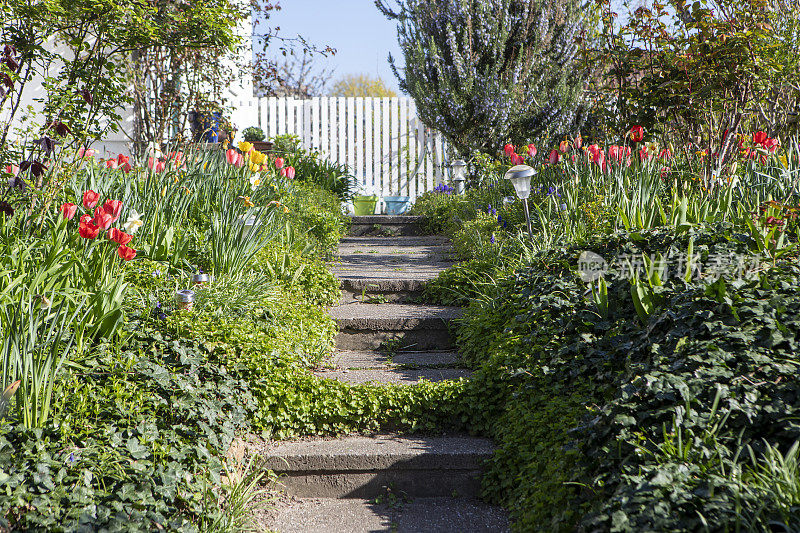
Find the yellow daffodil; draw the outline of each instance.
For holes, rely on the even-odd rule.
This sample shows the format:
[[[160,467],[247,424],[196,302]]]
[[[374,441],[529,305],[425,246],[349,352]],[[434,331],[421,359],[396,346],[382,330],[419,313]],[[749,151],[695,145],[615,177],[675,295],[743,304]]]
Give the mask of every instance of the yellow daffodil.
[[[255,205],[251,200],[249,196],[239,196],[238,199],[241,200],[246,207],[254,207]]]
[[[277,207],[282,207],[284,212],[284,213],[288,213],[289,211],[288,207],[282,204],[281,202],[273,200],[266,205],[270,206],[274,205]]]
[[[129,234],[135,234],[138,230],[143,224],[141,217],[142,215],[138,213],[133,209],[131,209],[129,216],[125,223],[122,226],[125,231]]]
[[[245,153],[249,152],[253,149],[253,145],[251,143],[243,141],[238,144],[238,147],[241,152]]]
[[[781,155],[777,157],[779,158],[778,159],[782,165],[785,169],[788,169],[788,160],[786,155]]]
[[[648,152],[654,154],[658,153],[658,144],[654,142],[648,142],[644,144]]]

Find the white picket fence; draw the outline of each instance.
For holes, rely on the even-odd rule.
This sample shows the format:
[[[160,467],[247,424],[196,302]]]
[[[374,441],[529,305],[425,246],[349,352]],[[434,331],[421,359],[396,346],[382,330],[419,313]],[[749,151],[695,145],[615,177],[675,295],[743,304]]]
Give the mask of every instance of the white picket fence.
[[[307,99],[297,99],[289,97],[270,97],[236,102],[232,120],[240,132],[247,127],[257,125],[263,129],[268,138],[278,135],[293,134],[300,138],[305,148],[319,151],[326,157],[348,167],[362,192],[382,196],[410,196],[414,198],[448,179],[447,148],[441,134],[426,127],[417,117],[414,101],[407,97],[380,98],[376,97],[318,97]]]

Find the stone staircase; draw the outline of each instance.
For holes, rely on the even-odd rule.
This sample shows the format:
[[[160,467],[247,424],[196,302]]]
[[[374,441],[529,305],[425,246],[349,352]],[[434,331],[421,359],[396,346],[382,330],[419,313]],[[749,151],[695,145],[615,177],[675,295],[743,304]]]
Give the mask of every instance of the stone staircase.
[[[352,436],[335,439],[316,438],[272,443],[258,453],[268,458],[265,466],[280,475],[288,497],[271,514],[266,526],[281,533],[312,532],[354,533],[380,531],[415,532],[506,532],[509,526],[504,511],[478,501],[482,463],[490,457],[494,447],[489,440],[463,435],[432,436],[404,435]],[[461,315],[461,309],[415,303],[425,283],[450,265],[450,246],[444,237],[420,235],[419,218],[402,216],[352,217],[351,236],[341,240],[339,259],[333,269],[343,288],[342,303],[329,311],[338,324],[337,352],[326,368],[318,370],[317,375],[350,383],[399,384],[412,386],[422,380],[437,381],[470,377],[470,372],[460,366],[449,331],[449,322]]]

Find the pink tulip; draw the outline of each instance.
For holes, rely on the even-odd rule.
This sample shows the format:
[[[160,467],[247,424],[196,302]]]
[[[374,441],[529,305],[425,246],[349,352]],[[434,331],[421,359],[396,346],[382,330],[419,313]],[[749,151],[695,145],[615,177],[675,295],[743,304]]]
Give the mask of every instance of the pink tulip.
[[[780,142],[775,138],[769,138],[763,143],[763,147],[769,151],[771,153],[775,153],[775,152],[780,145]]]
[[[504,152],[507,157],[511,157],[516,152],[515,147],[511,144],[506,144],[504,147]]]
[[[561,159],[561,155],[558,150],[554,149],[550,151],[549,156],[549,163],[552,164],[557,164]]]
[[[278,157],[278,158],[275,159],[275,165],[276,169],[282,169],[285,163],[283,158]]]
[[[662,160],[668,160],[672,159],[673,155],[671,151],[666,148],[661,150],[658,157]]]
[[[569,149],[569,143],[566,139],[559,144],[559,149],[562,153],[566,153]]]
[[[97,152],[93,149],[86,149],[82,147],[77,151],[78,158],[79,157],[83,158],[84,157],[88,158],[93,157],[96,153]]]
[[[18,166],[14,165],[6,165],[4,169],[6,173],[12,174],[12,175],[16,177],[19,173],[20,169]]]
[[[113,169],[117,169],[119,165],[118,161],[115,159],[110,159],[105,162],[107,168]]]
[[[280,176],[285,178],[286,176],[287,178],[287,169],[285,168],[281,168],[279,172]]]
[[[286,177],[289,179],[294,179],[295,175],[295,171],[294,167],[290,166],[285,169],[286,171]]]
[[[512,153],[511,158],[512,165],[521,165],[525,162],[523,157],[517,154],[513,154]]]
[[[535,145],[531,143],[527,147],[527,151],[529,156],[533,158],[534,157],[535,157],[537,153],[537,149]]]
[[[241,154],[237,151],[233,149],[228,149],[226,152],[226,160],[228,164],[235,165],[238,159],[240,158]]]
[[[653,157],[651,153],[648,151],[646,147],[642,147],[639,151],[640,160],[644,162],[645,161],[650,161]]]
[[[575,138],[574,143],[574,145],[577,150],[581,149],[582,145],[582,137],[580,134]]]

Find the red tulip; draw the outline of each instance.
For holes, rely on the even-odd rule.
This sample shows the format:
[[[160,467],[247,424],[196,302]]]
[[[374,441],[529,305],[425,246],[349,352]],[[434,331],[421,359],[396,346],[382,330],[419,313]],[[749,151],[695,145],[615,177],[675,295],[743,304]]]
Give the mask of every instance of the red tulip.
[[[280,176],[285,178],[286,176],[287,178],[287,172],[286,168],[283,168],[279,170],[279,172]]]
[[[100,231],[100,227],[92,222],[82,223],[79,226],[79,234],[82,238],[89,239],[93,239],[97,237]]]
[[[511,158],[512,165],[521,165],[525,162],[523,157],[517,154],[513,154],[512,153]]]
[[[629,134],[633,142],[639,142],[643,140],[644,135],[644,131],[642,126],[639,125],[631,127]]]
[[[558,150],[554,149],[550,151],[549,156],[549,163],[551,164],[555,164],[559,162],[561,158],[561,155]]]
[[[765,142],[769,139],[768,135],[764,132],[763,131],[759,131],[754,133],[753,132],[752,139],[754,144],[762,145],[763,146]]]
[[[122,202],[119,200],[106,200],[102,207],[104,211],[112,216],[112,222],[116,222],[119,218],[121,213],[122,206]]]
[[[18,166],[14,165],[6,165],[4,170],[6,171],[4,172],[11,174],[16,177],[19,173],[20,169]]]
[[[608,158],[613,161],[617,161],[620,160],[620,149],[621,147],[614,145],[613,145],[608,148]]]
[[[672,159],[673,155],[672,153],[669,149],[665,148],[664,147],[659,154],[659,159],[664,160],[668,160]]]
[[[660,176],[662,179],[666,179],[667,178],[670,171],[671,170],[670,167],[662,167],[660,170]]]
[[[650,161],[653,157],[651,153],[648,151],[646,147],[642,147],[639,151],[640,159],[642,161]]]
[[[515,147],[511,144],[506,144],[504,147],[505,156],[510,157],[514,154],[515,154]]]
[[[581,149],[582,145],[582,137],[580,134],[575,138],[574,143],[574,145],[577,150]]]
[[[119,165],[117,160],[115,159],[108,159],[105,164],[107,168],[113,169],[117,169]]]
[[[129,261],[135,258],[137,251],[124,245],[120,245],[118,249],[118,254],[124,261]]]
[[[121,245],[126,245],[132,240],[132,236],[122,231],[117,228],[112,228],[107,231],[107,235],[108,239],[113,241]]]
[[[118,166],[122,166],[127,163],[129,163],[129,157],[122,154],[118,154],[117,160]]]
[[[588,153],[593,157],[591,158],[595,158],[597,154],[601,151],[598,145],[596,144],[592,144],[587,147],[587,148]]]
[[[120,166],[120,168],[126,173],[126,174],[130,172],[131,172],[132,168],[133,168],[131,164],[127,162]]]
[[[79,223],[81,224],[85,224],[89,223],[92,219],[92,216],[87,214],[83,214],[79,219]]]
[[[286,177],[290,179],[294,179],[295,175],[295,171],[294,167],[290,166],[286,168]]]
[[[537,149],[535,145],[531,143],[527,147],[527,152],[530,157],[535,157],[537,153]]]
[[[77,210],[77,205],[70,203],[65,203],[60,207],[63,217],[70,221],[75,215]]]
[[[285,163],[283,158],[278,157],[278,158],[275,159],[275,165],[276,169],[280,169],[283,168],[284,164]]]
[[[109,228],[113,222],[112,218],[113,219],[112,215],[105,211],[102,207],[98,207],[94,213],[94,218],[92,222],[104,230]]]
[[[559,144],[559,149],[562,153],[566,153],[569,149],[569,141],[565,140]]]
[[[82,202],[84,207],[88,209],[93,209],[98,203],[100,198],[100,194],[92,190],[88,190],[84,192]]]

